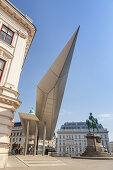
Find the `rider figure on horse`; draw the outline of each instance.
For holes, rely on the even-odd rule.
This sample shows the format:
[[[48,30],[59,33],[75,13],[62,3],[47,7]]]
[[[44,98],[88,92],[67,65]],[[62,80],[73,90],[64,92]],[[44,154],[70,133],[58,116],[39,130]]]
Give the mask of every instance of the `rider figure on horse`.
[[[97,119],[93,117],[92,113],[90,113],[89,120],[86,120],[86,123],[88,127],[89,131],[89,133],[91,133],[90,129],[93,128],[93,134],[94,132],[95,127],[96,128],[98,132],[98,120]]]

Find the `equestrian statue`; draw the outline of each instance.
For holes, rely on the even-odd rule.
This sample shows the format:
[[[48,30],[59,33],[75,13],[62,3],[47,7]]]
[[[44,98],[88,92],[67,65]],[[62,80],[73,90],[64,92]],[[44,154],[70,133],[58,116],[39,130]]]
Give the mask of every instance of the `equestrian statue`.
[[[88,127],[89,133],[91,133],[91,131],[89,130],[93,129],[93,133],[94,135],[94,130],[96,127],[97,131],[98,132],[99,132],[98,127],[98,122],[97,118],[94,118],[92,114],[93,113],[90,113],[89,120],[86,120],[86,124]]]

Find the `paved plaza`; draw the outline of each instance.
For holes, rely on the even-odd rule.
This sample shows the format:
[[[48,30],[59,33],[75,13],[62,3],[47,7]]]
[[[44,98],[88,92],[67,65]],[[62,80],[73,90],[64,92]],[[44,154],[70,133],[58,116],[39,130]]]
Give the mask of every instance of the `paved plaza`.
[[[57,169],[62,170],[113,170],[113,160],[90,160],[74,159],[67,157],[57,157],[57,158],[49,156],[43,156],[43,157],[40,155],[36,156],[25,156],[27,157],[21,156],[9,156],[9,158],[7,168],[3,168],[1,169],[8,170],[59,170]]]

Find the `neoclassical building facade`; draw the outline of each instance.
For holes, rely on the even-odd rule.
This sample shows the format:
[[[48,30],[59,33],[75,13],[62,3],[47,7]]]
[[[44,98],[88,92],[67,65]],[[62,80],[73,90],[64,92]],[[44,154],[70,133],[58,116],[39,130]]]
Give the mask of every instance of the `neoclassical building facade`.
[[[73,155],[78,155],[82,154],[85,150],[87,145],[87,139],[86,137],[89,132],[88,133],[88,128],[85,122],[67,122],[62,125],[60,130],[57,131],[57,151],[59,156],[67,156],[75,154]],[[102,143],[104,147],[107,152],[111,153],[109,140],[108,131],[107,129],[103,128],[104,127],[100,124],[98,125],[99,133],[102,138]]]
[[[18,91],[18,84],[23,65],[27,54],[31,44],[36,31],[36,29],[32,22],[30,18],[26,16],[22,13],[14,6],[7,0],[0,0],[0,166],[1,168],[6,166],[7,161],[8,157],[9,145],[9,136],[10,136],[13,124],[14,114],[16,110],[20,105],[21,103],[18,99],[19,94]]]

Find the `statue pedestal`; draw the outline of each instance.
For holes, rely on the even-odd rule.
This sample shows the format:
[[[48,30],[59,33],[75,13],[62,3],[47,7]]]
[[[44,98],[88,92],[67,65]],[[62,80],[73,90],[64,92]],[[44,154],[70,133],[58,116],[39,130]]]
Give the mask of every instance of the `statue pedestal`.
[[[102,143],[101,136],[98,134],[89,134],[85,137],[87,137],[87,147],[85,151],[81,156],[94,157],[108,157],[111,155],[103,150],[105,150],[103,146],[102,147]]]

